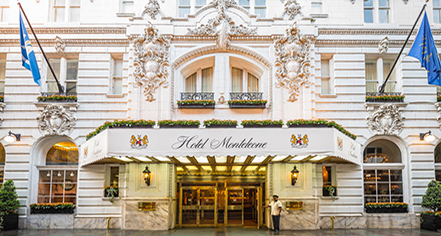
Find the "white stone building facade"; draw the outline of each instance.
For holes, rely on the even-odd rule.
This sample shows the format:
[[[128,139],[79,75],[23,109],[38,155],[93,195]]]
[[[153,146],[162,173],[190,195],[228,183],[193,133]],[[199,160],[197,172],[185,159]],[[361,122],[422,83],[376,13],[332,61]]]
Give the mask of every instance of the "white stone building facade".
[[[400,57],[386,88],[388,94],[406,95],[404,100],[387,102],[366,100],[366,96],[375,93],[384,80],[425,1],[387,0],[129,0],[22,0],[23,7],[58,78],[69,94],[76,94],[77,102],[39,101],[38,96],[57,91],[54,81],[35,41],[33,43],[42,77],[42,87],[34,83],[30,72],[22,68],[19,43],[18,6],[11,0],[0,2],[0,84],[4,97],[0,114],[1,122],[0,136],[5,137],[11,131],[22,135],[20,141],[8,143],[1,139],[5,152],[0,168],[2,181],[13,179],[20,199],[20,228],[106,228],[109,219],[111,228],[165,230],[186,225],[185,220],[189,217],[190,226],[204,225],[200,207],[186,215],[182,202],[186,190],[216,187],[214,215],[208,225],[246,225],[245,214],[240,224],[228,224],[227,206],[227,183],[232,183],[230,193],[240,189],[243,199],[246,187],[255,186],[254,199],[260,205],[269,202],[273,193],[277,193],[284,205],[281,229],[317,229],[330,227],[330,216],[336,216],[336,228],[420,227],[416,214],[423,210],[421,200],[428,183],[437,176],[441,179],[441,166],[436,163],[441,121],[437,87],[427,85],[427,76],[417,60],[406,56],[411,42]],[[86,146],[86,136],[107,121],[120,120],[208,120],[213,118],[238,120],[239,124],[232,133],[248,133],[240,124],[244,120],[267,120],[324,119],[336,122],[357,136],[356,143],[361,147],[355,155],[361,162],[342,159],[314,150],[300,154],[295,150],[288,155],[253,152],[248,154],[170,155],[166,152],[156,155],[147,153],[144,157],[128,154],[107,155],[104,160],[88,161],[101,152]],[[75,214],[61,216],[31,214],[29,204],[43,202],[76,202]],[[365,202],[404,202],[409,204],[408,213],[393,215],[365,213]],[[205,93],[216,103],[213,109],[182,109],[177,104],[185,93]],[[429,1],[426,9],[436,42],[441,45],[440,0]],[[246,99],[262,99],[268,101],[263,109],[232,109],[227,102],[236,96],[230,93],[246,94]],[[50,162],[58,146],[72,150],[79,146],[76,162],[66,157]],[[120,193],[113,205],[103,194],[104,188],[116,181]],[[258,207],[254,227],[270,226],[269,215]],[[323,196],[323,184],[338,186],[336,199]],[[93,143],[100,135],[118,141],[117,129],[110,129],[87,141]],[[156,211],[138,211],[139,202],[156,202]],[[141,174],[147,164],[152,172],[151,185],[145,185]],[[290,171],[295,164],[300,172],[297,185],[291,185]],[[286,210],[286,202],[303,202],[303,211]],[[420,134],[430,130],[435,137],[433,141],[420,140]],[[187,132],[225,132],[200,126]],[[152,131],[141,131],[154,135],[168,134],[156,125]],[[272,138],[289,129],[285,124]],[[316,143],[335,142],[324,137]],[[316,132],[321,128],[311,128],[303,132]],[[129,144],[128,140],[121,138],[120,142]],[[271,135],[270,129],[261,132]],[[217,171],[221,177],[212,177]]]

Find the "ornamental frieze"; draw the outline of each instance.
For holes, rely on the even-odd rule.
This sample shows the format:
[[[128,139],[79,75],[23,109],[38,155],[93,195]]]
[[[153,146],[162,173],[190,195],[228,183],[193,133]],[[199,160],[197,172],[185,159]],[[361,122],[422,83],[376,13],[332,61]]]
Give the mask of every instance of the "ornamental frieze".
[[[371,131],[381,135],[388,135],[399,134],[403,130],[404,126],[404,122],[405,118],[402,116],[398,106],[391,104],[386,104],[380,106],[369,115],[366,120],[368,126]]]
[[[160,13],[160,7],[157,1],[158,0],[149,0],[145,7],[144,11],[142,13],[142,17],[145,14],[149,15],[151,19],[156,19],[156,15]]]
[[[43,134],[46,133],[50,135],[60,135],[64,132],[70,133],[75,125],[76,119],[64,106],[52,104],[45,107],[43,111],[41,112],[39,117],[37,117],[38,127],[39,131]]]
[[[284,14],[288,15],[289,19],[289,20],[293,20],[296,16],[301,14],[301,7],[299,3],[297,3],[297,0],[287,0],[284,5]]]
[[[168,74],[170,40],[159,34],[157,29],[153,25],[149,24],[145,30],[145,34],[134,39],[134,52],[135,56],[134,61],[135,72],[134,70],[135,81],[138,85],[144,88],[144,94],[147,101],[151,102],[156,100],[153,95],[160,86],[167,87],[168,85],[167,78]]]
[[[289,90],[289,97],[288,101],[293,102],[297,100],[300,92],[300,88],[304,86],[309,88],[310,84],[309,78],[310,76],[310,50],[311,44],[313,44],[315,40],[315,36],[309,35],[304,35],[300,34],[296,21],[287,31],[286,35],[276,40],[274,44],[276,61],[275,61],[276,73],[275,71],[276,79],[276,87],[280,88],[283,87]]]

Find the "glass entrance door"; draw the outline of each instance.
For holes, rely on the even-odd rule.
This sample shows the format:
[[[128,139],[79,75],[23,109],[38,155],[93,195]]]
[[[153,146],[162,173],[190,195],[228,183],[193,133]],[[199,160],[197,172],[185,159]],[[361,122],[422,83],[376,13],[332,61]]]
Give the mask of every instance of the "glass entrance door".
[[[225,217],[224,221],[226,226],[248,226],[255,227],[259,228],[261,221],[261,205],[262,207],[261,188],[259,187],[228,187],[225,191]]]
[[[180,207],[179,222],[180,226],[217,226],[217,187],[182,187],[180,190],[179,201]]]

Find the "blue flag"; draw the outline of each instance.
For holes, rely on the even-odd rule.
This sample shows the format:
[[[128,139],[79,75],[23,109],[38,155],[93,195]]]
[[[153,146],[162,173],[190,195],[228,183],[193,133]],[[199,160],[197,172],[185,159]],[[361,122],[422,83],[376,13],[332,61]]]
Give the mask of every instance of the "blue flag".
[[[27,69],[32,72],[34,82],[41,86],[41,83],[40,78],[41,78],[36,58],[31,44],[25,27],[22,18],[21,11],[19,15],[20,33],[20,41],[21,49],[22,61],[22,65]]]

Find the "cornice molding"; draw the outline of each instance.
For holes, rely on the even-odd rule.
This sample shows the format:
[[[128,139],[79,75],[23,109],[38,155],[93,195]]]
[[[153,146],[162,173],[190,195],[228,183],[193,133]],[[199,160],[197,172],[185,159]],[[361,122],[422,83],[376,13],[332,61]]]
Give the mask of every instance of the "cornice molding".
[[[65,39],[64,41],[66,45],[66,46],[77,45],[92,45],[96,46],[117,45],[129,45],[129,40],[127,39]],[[0,39],[0,44],[18,44],[20,43],[19,39]],[[54,42],[54,39],[41,39],[39,40],[42,45],[49,46],[53,46]],[[36,45],[36,41],[32,39],[31,43]]]
[[[409,29],[390,29],[392,28],[386,29],[361,29],[343,28],[341,29],[325,28],[318,29],[318,34],[321,35],[408,35],[409,33]],[[432,33],[435,35],[441,35],[441,29],[432,29]],[[413,34],[416,34],[418,29],[413,30]]]
[[[34,28],[36,34],[58,34],[56,35],[63,34],[126,34],[126,28],[81,28],[77,27],[75,28]],[[0,28],[0,34],[19,34],[19,29],[17,28]]]

